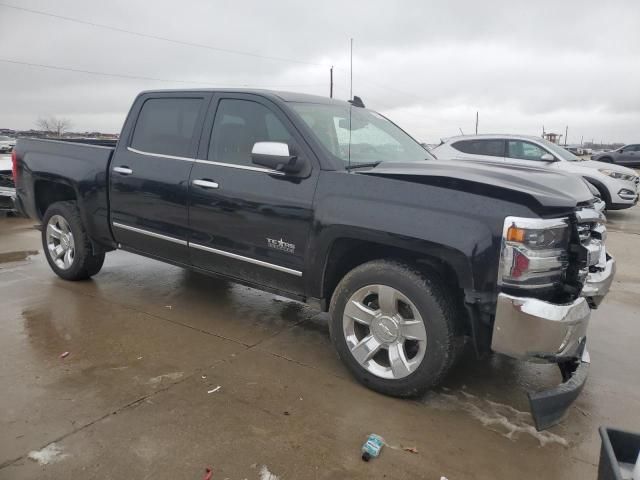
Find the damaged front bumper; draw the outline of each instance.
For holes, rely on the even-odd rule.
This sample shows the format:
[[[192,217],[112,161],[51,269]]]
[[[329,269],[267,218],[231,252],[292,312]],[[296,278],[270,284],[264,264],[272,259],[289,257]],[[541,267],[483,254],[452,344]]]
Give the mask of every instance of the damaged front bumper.
[[[607,255],[603,269],[588,274],[580,297],[571,303],[559,305],[533,298],[520,297],[499,293],[498,298],[492,340],[492,350],[521,360],[552,363],[558,364],[563,376],[563,383],[557,387],[546,391],[528,393],[532,413],[537,429],[542,430],[558,422],[581,391],[586,381],[589,362],[585,347],[587,330],[592,308],[597,308],[611,286],[615,271],[615,260]]]

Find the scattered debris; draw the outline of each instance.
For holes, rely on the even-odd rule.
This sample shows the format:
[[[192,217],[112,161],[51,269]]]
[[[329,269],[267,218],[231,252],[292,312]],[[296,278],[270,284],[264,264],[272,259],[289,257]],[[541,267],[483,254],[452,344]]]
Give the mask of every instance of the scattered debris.
[[[285,411],[282,413],[286,416],[289,416],[290,414],[290,412],[289,411]]]
[[[208,377],[206,375],[202,375],[201,377],[202,379],[206,379]]]
[[[260,480],[279,480],[279,477],[274,474],[270,472],[266,465],[262,465],[262,466],[259,473],[260,473]]]
[[[59,358],[63,359],[67,357],[70,353],[71,352],[66,351],[61,354],[60,354]]]
[[[182,377],[183,376],[183,372],[174,372],[172,373],[171,373],[160,375],[156,377],[151,378],[148,382],[150,384],[156,384],[161,382],[165,379],[172,380],[176,380]]]
[[[417,448],[413,447],[403,447],[403,450],[414,454],[417,454],[418,452]]]
[[[172,305],[165,305],[165,309],[166,308],[170,310],[172,309]]]
[[[142,358],[144,357],[140,356],[136,358],[138,359],[136,360],[139,360],[144,359]]]
[[[381,436],[374,434],[370,434],[365,442],[362,447],[362,460],[368,462],[372,458],[378,457],[382,448],[385,444],[384,440]]]
[[[205,470],[205,474],[203,478],[203,480],[211,480],[213,472],[211,467],[207,467]]]
[[[41,465],[45,465],[57,462],[69,456],[68,454],[64,454],[62,449],[55,442],[48,445],[44,448],[38,451],[32,451],[28,453],[28,458],[37,462]]]
[[[211,390],[208,390],[207,393],[210,394],[218,391],[222,388],[221,387],[219,384],[217,387]]]
[[[442,477],[441,475],[440,480],[448,480],[447,477],[443,476]]]

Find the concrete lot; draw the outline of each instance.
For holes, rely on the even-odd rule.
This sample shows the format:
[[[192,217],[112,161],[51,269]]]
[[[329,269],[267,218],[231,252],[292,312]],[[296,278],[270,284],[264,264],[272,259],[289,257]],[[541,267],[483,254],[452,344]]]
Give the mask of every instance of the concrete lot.
[[[522,387],[537,389],[560,380],[554,367],[526,365],[497,356],[479,362],[468,354],[443,387],[416,401],[387,398],[361,387],[351,379],[331,348],[325,317],[298,303],[122,252],[109,253],[103,271],[91,281],[76,283],[60,281],[48,268],[32,220],[0,217],[0,479],[105,478],[201,479],[206,465],[214,466],[213,479],[268,479],[267,469],[281,479],[388,478],[473,479],[595,478],[600,444],[597,427],[606,424],[640,432],[640,388],[638,371],[640,335],[640,208],[610,214],[609,247],[620,265],[612,293],[592,318],[589,347],[593,364],[585,390],[561,424],[542,434],[534,431]],[[379,459],[364,464],[358,451],[368,432],[382,435],[388,443]],[[401,447],[415,447],[418,453],[405,452]]]

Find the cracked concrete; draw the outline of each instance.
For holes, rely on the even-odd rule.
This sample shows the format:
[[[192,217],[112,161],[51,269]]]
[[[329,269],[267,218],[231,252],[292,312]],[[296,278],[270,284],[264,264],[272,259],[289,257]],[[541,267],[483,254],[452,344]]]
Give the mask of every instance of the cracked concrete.
[[[593,364],[586,388],[563,422],[541,436],[532,430],[523,388],[541,388],[560,380],[554,367],[524,364],[497,356],[477,362],[469,352],[442,387],[417,400],[399,400],[374,393],[353,382],[330,346],[325,316],[298,303],[122,252],[109,253],[103,271],[91,281],[73,283],[60,280],[47,267],[32,220],[0,218],[0,352],[0,479],[87,478],[201,478],[206,466],[212,465],[215,479],[258,479],[263,465],[280,479],[389,478],[595,478],[600,445],[596,427],[603,424],[640,431],[637,346],[640,342],[640,253],[640,208],[613,214],[609,245],[619,264],[618,276],[610,295],[592,318],[589,347]],[[360,460],[359,449],[368,433],[380,433],[393,448],[385,448],[380,458],[367,464]],[[42,463],[28,457],[31,452],[58,453],[56,461]],[[403,451],[402,447],[416,447],[418,454]]]

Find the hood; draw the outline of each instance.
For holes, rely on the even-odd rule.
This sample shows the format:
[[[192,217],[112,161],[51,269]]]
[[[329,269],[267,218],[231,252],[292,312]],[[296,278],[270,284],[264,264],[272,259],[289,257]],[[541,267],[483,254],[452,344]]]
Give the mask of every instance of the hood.
[[[579,204],[590,203],[594,198],[585,181],[581,178],[572,174],[541,168],[518,166],[507,166],[496,163],[472,161],[434,161],[405,163],[385,162],[370,170],[358,171],[359,174],[372,175],[425,184],[490,196],[513,202],[520,202],[541,213],[552,210],[572,210]]]
[[[575,162],[566,162],[572,164],[573,169],[584,168],[585,171],[589,171],[595,169],[606,169],[624,174],[636,176],[638,175],[635,171],[629,168],[611,163],[590,160]]]

